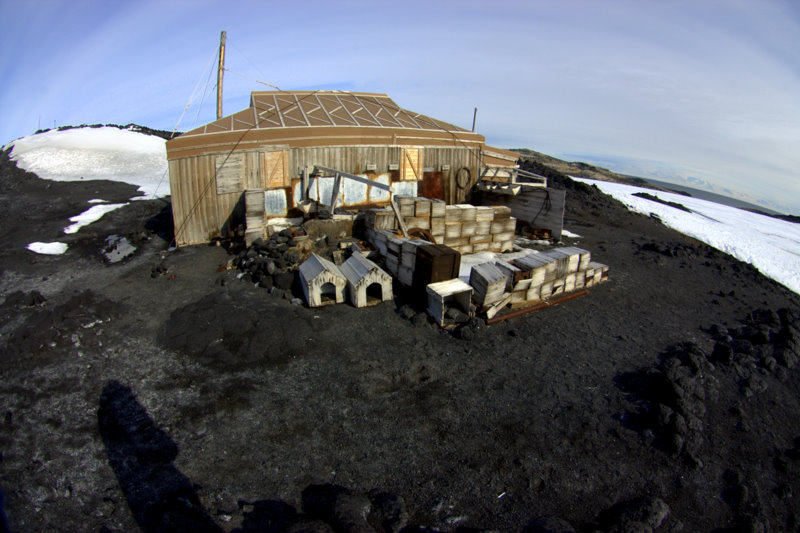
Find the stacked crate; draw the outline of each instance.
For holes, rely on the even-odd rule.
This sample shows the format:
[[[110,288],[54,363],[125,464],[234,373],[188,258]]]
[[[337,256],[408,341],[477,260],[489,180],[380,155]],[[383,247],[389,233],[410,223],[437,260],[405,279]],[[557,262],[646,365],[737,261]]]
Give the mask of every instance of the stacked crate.
[[[608,279],[608,266],[591,261],[591,252],[575,247],[562,247],[540,252],[533,252],[509,261],[497,261],[493,264],[505,275],[505,291],[510,297],[509,301],[513,307],[522,307],[535,304],[552,297],[590,287]]]
[[[413,282],[414,267],[416,262],[416,250],[418,246],[429,244],[425,241],[417,239],[406,239],[398,236],[394,231],[384,230],[368,230],[368,240],[376,247],[383,258],[386,270],[404,285],[411,286]]]
[[[397,195],[393,198],[408,229],[418,228],[429,231],[437,243],[446,245],[464,254],[483,252],[504,252],[512,249],[517,220],[511,216],[509,207],[503,206],[475,206],[467,204],[446,205],[443,201],[424,198]],[[396,222],[390,209],[371,209],[366,214],[365,221],[367,229],[380,230],[396,230]]]

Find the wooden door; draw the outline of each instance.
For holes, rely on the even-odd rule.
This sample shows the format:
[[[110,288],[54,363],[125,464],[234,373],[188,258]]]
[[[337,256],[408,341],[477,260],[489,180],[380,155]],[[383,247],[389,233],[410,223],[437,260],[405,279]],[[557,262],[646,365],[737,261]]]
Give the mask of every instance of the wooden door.
[[[400,179],[404,181],[420,181],[423,177],[423,148],[404,148],[400,168]]]
[[[263,188],[268,189],[291,187],[288,169],[288,150],[276,150],[271,151],[263,152],[262,164],[263,176]]]

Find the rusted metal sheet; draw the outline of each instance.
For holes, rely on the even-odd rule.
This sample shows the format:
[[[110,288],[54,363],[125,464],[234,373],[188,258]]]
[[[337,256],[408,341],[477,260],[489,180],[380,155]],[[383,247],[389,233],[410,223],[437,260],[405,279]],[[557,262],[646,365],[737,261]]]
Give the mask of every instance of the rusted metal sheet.
[[[439,171],[440,172],[423,172],[423,179],[418,188],[419,190],[419,195],[427,198],[436,199],[444,199],[443,184],[443,172]]]

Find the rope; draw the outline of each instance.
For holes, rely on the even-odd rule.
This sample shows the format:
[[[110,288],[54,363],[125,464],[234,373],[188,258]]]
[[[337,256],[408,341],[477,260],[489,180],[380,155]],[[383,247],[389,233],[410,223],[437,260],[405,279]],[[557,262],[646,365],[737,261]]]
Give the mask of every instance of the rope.
[[[216,58],[217,50],[215,49],[214,53],[211,57],[208,65],[204,68],[198,81],[196,85],[189,98],[189,100],[183,110],[170,136],[170,139],[173,138],[179,127],[179,126],[183,119],[186,112],[189,108],[202,81],[203,73],[212,66],[215,58]],[[213,74],[213,68],[209,71]],[[206,84],[206,88],[207,90],[208,80]]]

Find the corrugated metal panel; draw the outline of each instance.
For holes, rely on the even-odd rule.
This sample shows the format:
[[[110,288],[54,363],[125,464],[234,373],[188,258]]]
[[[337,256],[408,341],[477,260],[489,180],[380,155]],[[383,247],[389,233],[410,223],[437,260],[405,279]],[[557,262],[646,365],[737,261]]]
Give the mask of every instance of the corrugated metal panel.
[[[264,192],[265,210],[266,217],[277,216],[286,216],[288,212],[288,203],[286,195],[286,189],[276,189],[272,190],[267,190]]]

